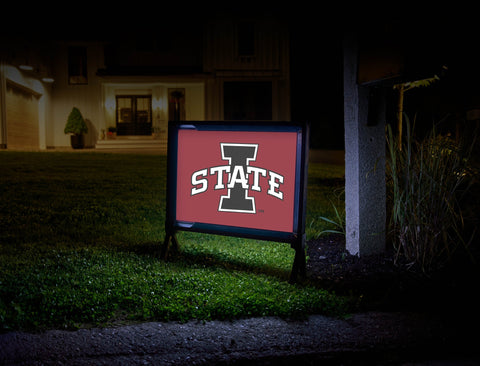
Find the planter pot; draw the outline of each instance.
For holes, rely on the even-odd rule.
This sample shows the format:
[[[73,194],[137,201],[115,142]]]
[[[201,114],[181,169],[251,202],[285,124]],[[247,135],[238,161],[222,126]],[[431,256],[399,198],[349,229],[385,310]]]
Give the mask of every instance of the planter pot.
[[[80,134],[81,135],[71,135],[71,147],[74,149],[83,149],[84,147],[84,135]]]

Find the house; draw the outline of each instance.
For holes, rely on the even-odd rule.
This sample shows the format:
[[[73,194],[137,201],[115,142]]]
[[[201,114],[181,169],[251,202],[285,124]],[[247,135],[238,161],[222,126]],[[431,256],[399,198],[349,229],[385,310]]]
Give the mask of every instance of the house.
[[[57,33],[49,36],[28,37],[0,35],[0,147],[10,149],[69,149],[69,137],[63,131],[68,116],[73,107],[78,107],[87,123],[89,131],[85,138],[87,147],[102,149],[120,147],[149,147],[166,151],[168,120],[223,120],[227,121],[248,120],[290,120],[290,76],[288,26],[275,17],[213,16],[180,24],[167,21],[157,24],[119,30],[104,29],[100,32],[79,35]]]

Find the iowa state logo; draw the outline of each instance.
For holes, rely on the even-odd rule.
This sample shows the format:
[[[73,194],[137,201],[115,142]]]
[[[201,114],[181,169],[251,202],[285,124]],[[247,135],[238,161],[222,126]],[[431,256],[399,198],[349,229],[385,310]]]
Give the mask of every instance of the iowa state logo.
[[[218,211],[229,212],[250,213],[255,215],[256,211],[255,198],[249,195],[249,191],[262,192],[260,181],[265,178],[268,182],[268,187],[267,194],[283,201],[283,193],[280,189],[284,182],[284,176],[273,171],[253,165],[257,158],[258,144],[226,143],[220,143],[221,159],[228,162],[228,164],[219,166],[215,166],[198,170],[191,175],[191,182],[192,186],[191,191],[192,196],[204,193],[209,189],[218,190],[223,190],[227,189],[227,194],[220,197]],[[213,188],[209,187],[208,178],[209,175],[214,177],[216,183]]]
[[[292,132],[210,131],[189,130],[179,130],[178,140],[176,206],[176,220],[197,223],[195,222],[290,232],[293,227],[295,198],[297,134]]]

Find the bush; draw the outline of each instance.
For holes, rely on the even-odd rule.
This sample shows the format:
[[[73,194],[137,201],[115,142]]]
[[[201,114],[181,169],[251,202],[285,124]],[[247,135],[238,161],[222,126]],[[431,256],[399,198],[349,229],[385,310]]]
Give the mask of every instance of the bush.
[[[389,231],[392,236],[396,264],[402,257],[410,266],[414,266],[426,273],[439,269],[451,260],[453,254],[460,245],[467,246],[468,242],[464,237],[463,228],[463,218],[460,206],[460,200],[474,180],[468,165],[472,147],[446,136],[438,135],[434,127],[421,142],[414,140],[412,130],[408,119],[406,119],[407,132],[403,144],[399,147],[389,125],[387,139],[389,154],[387,161],[387,188],[389,205],[391,206]]]
[[[74,107],[73,108],[68,117],[64,132],[66,134],[70,133],[76,135],[86,134],[88,132],[88,128],[86,123],[81,113],[78,108]]]

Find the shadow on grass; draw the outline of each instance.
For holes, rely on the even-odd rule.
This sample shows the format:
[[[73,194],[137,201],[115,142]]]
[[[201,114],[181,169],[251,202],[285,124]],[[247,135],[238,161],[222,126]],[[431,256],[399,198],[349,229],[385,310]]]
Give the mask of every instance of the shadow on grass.
[[[123,245],[117,248],[118,251],[133,253],[137,255],[155,257],[166,262],[181,263],[191,266],[199,266],[217,268],[233,271],[239,271],[246,272],[258,275],[264,275],[277,278],[287,282],[290,276],[290,271],[266,265],[255,265],[246,263],[238,259],[233,258],[220,254],[200,252],[192,253],[185,251],[180,248],[176,250],[171,247],[168,250],[166,258],[162,257],[162,252],[163,242],[145,242],[147,243],[137,244]]]

